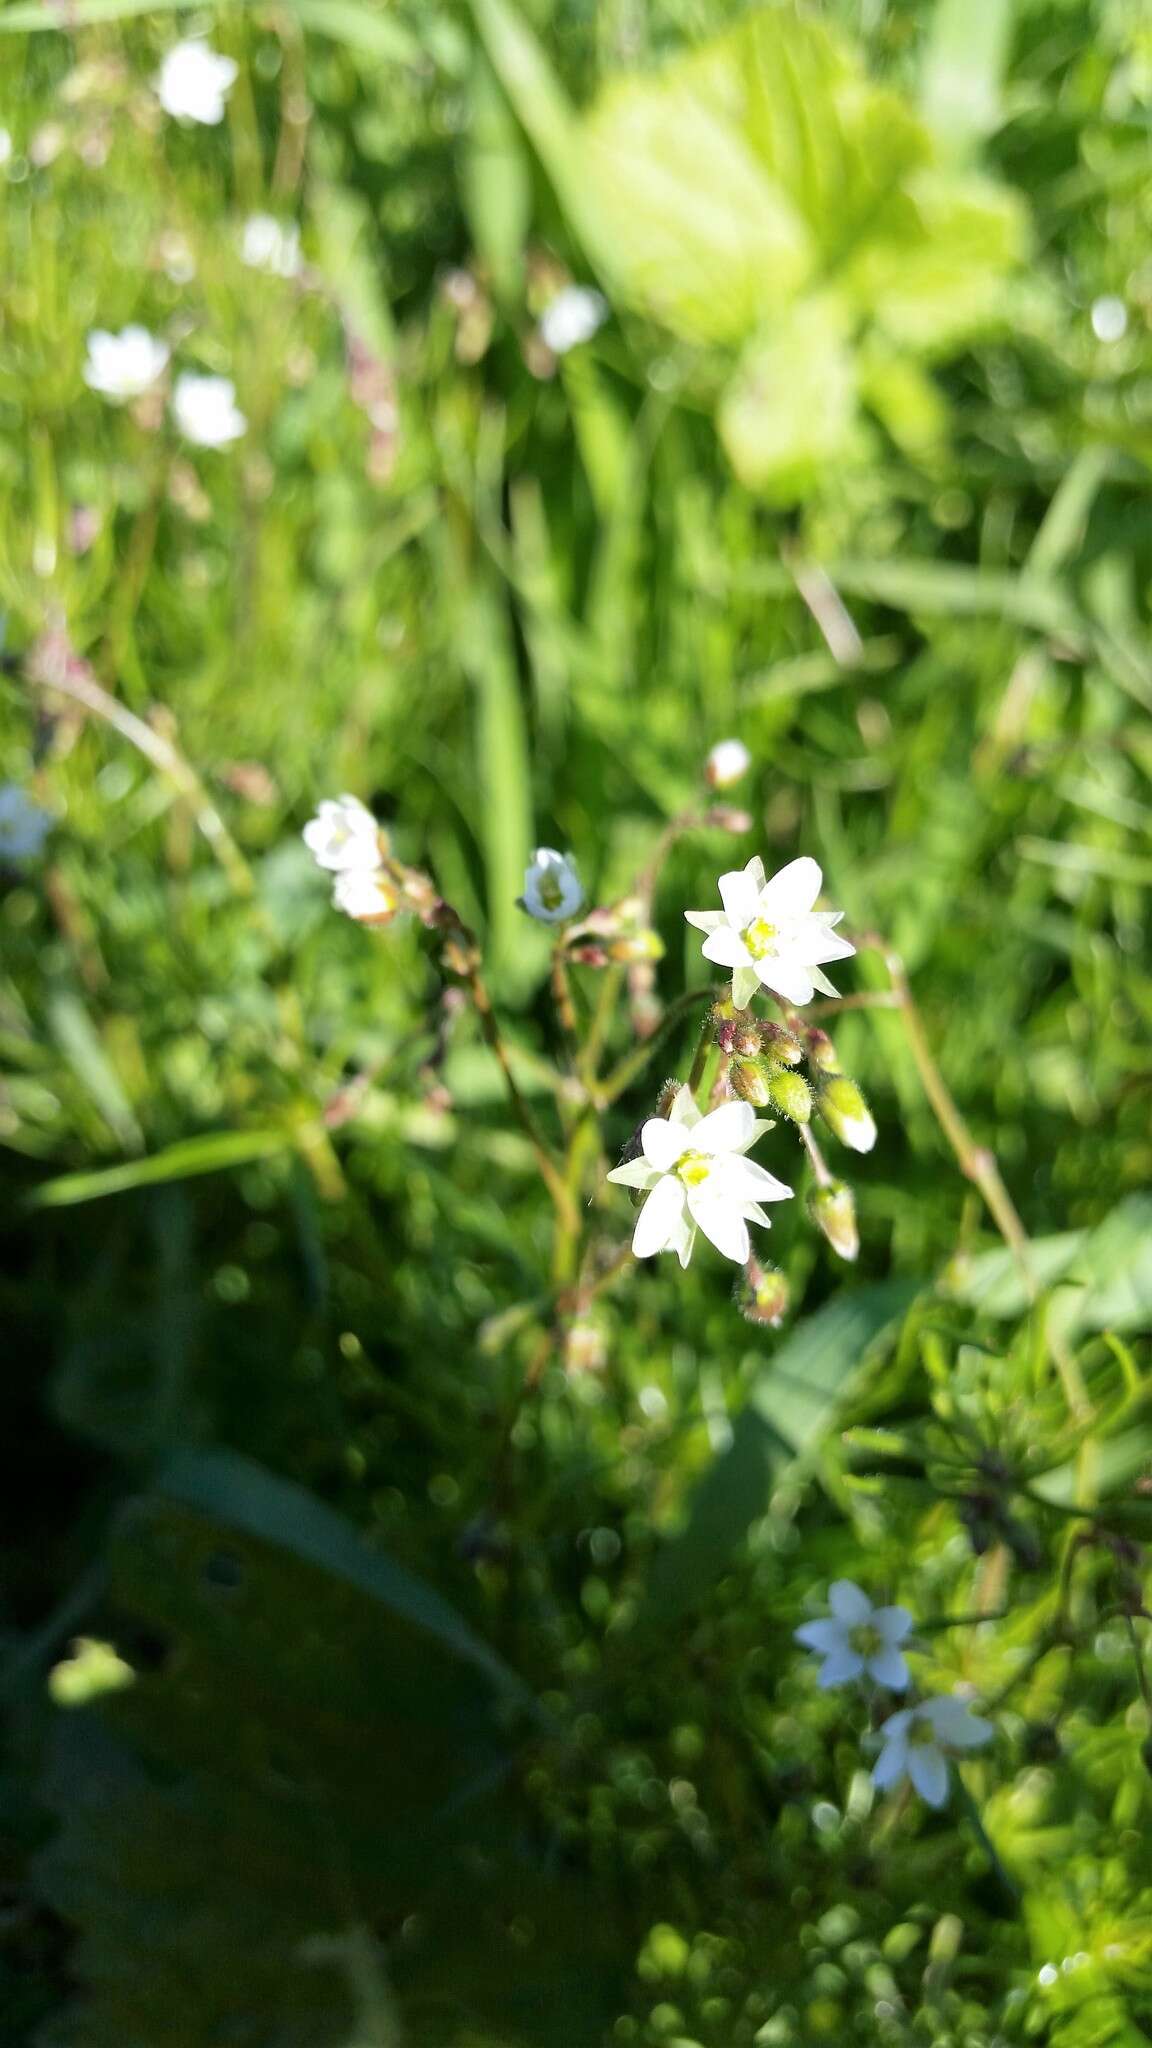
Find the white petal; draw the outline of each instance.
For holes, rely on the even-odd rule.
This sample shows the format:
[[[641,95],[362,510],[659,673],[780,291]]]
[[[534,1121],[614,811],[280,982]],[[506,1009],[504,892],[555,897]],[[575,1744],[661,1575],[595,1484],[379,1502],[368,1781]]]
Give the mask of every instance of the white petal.
[[[827,996],[839,999],[840,992],[833,983],[821,970],[818,966],[813,966],[810,971],[814,987]]]
[[[670,1174],[658,1180],[637,1219],[632,1245],[633,1254],[639,1258],[651,1256],[663,1250],[675,1241],[684,1208],[684,1188],[680,1181]]]
[[[870,1620],[872,1613],[872,1604],[867,1594],[853,1582],[841,1578],[829,1586],[829,1606],[837,1620],[848,1625],[856,1625]]]
[[[723,913],[714,911],[686,911],[684,915],[687,922],[694,927],[706,933],[710,933],[722,926],[726,925],[727,921]]]
[[[789,932],[784,944],[789,957],[807,966],[850,957],[855,954],[855,946],[829,929],[821,919],[813,917],[804,921]]]
[[[752,1000],[759,986],[759,974],[753,965],[738,967],[734,970],[732,988],[732,998],[734,1006],[737,1010],[744,1010]]]
[[[730,1189],[733,1195],[747,1201],[776,1201],[791,1198],[794,1191],[763,1167],[740,1154],[726,1157],[720,1170],[722,1177],[721,1183],[726,1194]]]
[[[740,1211],[724,1200],[709,1199],[703,1189],[689,1190],[688,1205],[693,1219],[703,1233],[722,1255],[743,1265],[750,1255],[750,1243],[747,1226]]]
[[[771,1219],[756,1203],[744,1203],[741,1207],[741,1212],[746,1222],[753,1222],[766,1228],[771,1228]]]
[[[794,1631],[794,1640],[824,1656],[828,1656],[847,1646],[847,1634],[844,1625],[831,1618],[822,1618],[803,1624]]]
[[[812,857],[804,856],[790,862],[770,879],[762,890],[760,901],[763,914],[771,920],[800,916],[811,911],[819,895],[822,884],[822,870]]]
[[[853,1682],[861,1677],[865,1668],[864,1661],[859,1654],[849,1649],[840,1649],[828,1656],[818,1675],[818,1683],[821,1689],[828,1689],[837,1685]]]
[[[693,1147],[710,1154],[719,1154],[740,1151],[751,1142],[755,1117],[750,1105],[742,1101],[731,1101],[723,1104],[703,1117],[693,1132]],[[741,1160],[741,1166],[748,1166],[752,1163]]]
[[[634,1159],[609,1171],[606,1176],[607,1180],[613,1183],[635,1189],[645,1189],[651,1186],[657,1177],[656,1171],[644,1159]]]
[[[885,1745],[873,1768],[872,1775],[874,1784],[880,1789],[887,1789],[899,1782],[906,1773],[908,1760],[908,1747],[905,1737],[901,1734],[891,1739],[885,1738]]]
[[[645,1122],[640,1133],[640,1140],[645,1160],[660,1173],[667,1174],[693,1145],[687,1126],[681,1122],[672,1122],[663,1118],[652,1118]]]
[[[941,1696],[924,1702],[920,1711],[929,1721],[937,1737],[949,1747],[963,1749],[979,1747],[995,1734],[994,1724],[989,1720],[973,1714],[964,1700],[953,1696]]]
[[[884,1743],[906,1744],[909,1731],[914,1718],[914,1709],[906,1708],[897,1711],[887,1717],[881,1726],[880,1735]]]
[[[745,967],[751,962],[748,950],[739,934],[728,925],[721,925],[707,936],[701,949],[703,957],[716,964],[733,969]]]
[[[893,1646],[903,1641],[913,1627],[913,1615],[902,1605],[891,1605],[874,1609],[871,1618],[872,1623],[880,1632],[888,1646]]]
[[[691,1090],[686,1084],[681,1084],[674,1096],[668,1112],[669,1120],[690,1128],[695,1128],[703,1118]]]
[[[695,1227],[685,1213],[681,1219],[676,1235],[670,1247],[676,1252],[682,1269],[686,1269],[689,1264],[696,1237]]]
[[[757,916],[760,891],[757,878],[753,871],[754,863],[750,862],[744,870],[730,871],[720,876],[718,886],[725,912],[731,925],[741,931]]]
[[[814,991],[813,973],[806,967],[787,958],[767,956],[756,962],[758,978],[763,985],[790,1003],[803,1005],[811,1001]]]
[[[911,1744],[907,1754],[907,1772],[915,1788],[929,1805],[938,1808],[944,1806],[948,1793],[948,1766],[942,1753],[933,1746]]]
[[[904,1658],[898,1649],[892,1646],[887,1646],[866,1660],[867,1671],[876,1683],[893,1691],[904,1691],[909,1685],[909,1672]]]

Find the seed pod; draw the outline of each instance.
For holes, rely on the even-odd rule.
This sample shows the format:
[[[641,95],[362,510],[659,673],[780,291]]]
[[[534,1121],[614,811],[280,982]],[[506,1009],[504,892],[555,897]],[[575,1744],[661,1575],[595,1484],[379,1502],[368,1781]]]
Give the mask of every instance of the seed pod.
[[[773,1328],[779,1327],[790,1307],[790,1288],[785,1275],[775,1266],[763,1264],[753,1255],[748,1261],[734,1291],[734,1300],[745,1320]]]
[[[841,1142],[859,1154],[871,1151],[876,1139],[876,1126],[862,1093],[856,1084],[842,1074],[828,1076],[818,1073],[816,1079],[816,1101],[821,1117]]]
[[[860,1248],[852,1189],[844,1181],[835,1181],[827,1185],[813,1189],[808,1199],[809,1215],[836,1254],[849,1263],[856,1260]]]

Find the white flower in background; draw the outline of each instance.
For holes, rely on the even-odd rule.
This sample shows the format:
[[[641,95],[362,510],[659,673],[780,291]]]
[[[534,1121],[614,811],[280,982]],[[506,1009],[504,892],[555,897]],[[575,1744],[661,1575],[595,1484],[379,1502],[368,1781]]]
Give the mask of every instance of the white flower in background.
[[[718,878],[723,912],[685,912],[687,921],[707,934],[702,950],[706,959],[733,970],[733,999],[737,1008],[746,1008],[759,985],[795,1005],[809,1003],[817,989],[834,997],[839,992],[820,970],[820,963],[851,956],[857,949],[832,929],[842,920],[843,912],[822,913],[813,909],[822,885],[821,868],[811,857],[796,858],[767,881],[762,860],[755,856],[742,871],[731,871]]]
[[[738,739],[730,738],[719,742],[710,749],[705,765],[705,774],[708,785],[715,790],[723,790],[732,787],[746,775],[752,764],[752,756],[743,742]]]
[[[949,1753],[971,1750],[986,1743],[995,1732],[993,1723],[973,1713],[966,1701],[951,1695],[933,1697],[887,1718],[880,1730],[883,1747],[871,1774],[878,1789],[888,1789],[906,1777],[930,1806],[941,1807],[947,1798],[949,1779]]]
[[[283,223],[270,214],[258,213],[250,216],[244,224],[241,242],[242,261],[248,266],[285,278],[297,277],[301,268],[300,235],[295,223]]]
[[[119,334],[100,329],[92,330],[87,337],[87,355],[83,370],[84,381],[93,390],[115,401],[128,401],[139,397],[156,383],[168,364],[170,351],[167,345],[152,335],[141,325],[129,324]]]
[[[1094,334],[1101,341],[1111,343],[1121,340],[1128,330],[1128,311],[1123,299],[1114,295],[1106,295],[1095,300],[1091,306],[1090,317]]]
[[[369,925],[390,922],[397,912],[399,900],[395,886],[381,869],[349,868],[337,873],[333,887],[333,905],[359,922]]]
[[[598,291],[578,285],[569,285],[561,290],[546,307],[539,321],[539,334],[546,347],[555,355],[561,355],[591,339],[607,318],[609,310],[607,302]]]
[[[8,783],[0,786],[0,860],[21,860],[38,856],[53,823],[52,815],[33,802],[18,784]]]
[[[571,856],[547,847],[538,847],[534,852],[525,874],[524,889],[521,905],[533,918],[546,923],[560,923],[574,916],[584,904],[584,891]]]
[[[202,38],[190,38],[177,43],[166,53],[156,80],[157,95],[165,111],[176,119],[207,125],[217,125],[223,119],[227,94],[235,80],[238,68],[235,61],[218,53]]]
[[[743,1101],[728,1102],[702,1117],[687,1086],[678,1090],[668,1117],[648,1119],[640,1133],[642,1156],[613,1169],[606,1177],[614,1183],[648,1192],[634,1231],[632,1250],[640,1259],[671,1248],[686,1268],[692,1252],[697,1226],[725,1257],[743,1265],[750,1255],[749,1220],[769,1227],[771,1221],[758,1204],[791,1198],[792,1190],[759,1165],[744,1156],[760,1134],[774,1126],[757,1120],[751,1107]]]
[[[235,386],[227,377],[184,372],[176,380],[172,397],[172,410],[178,429],[185,438],[196,445],[217,448],[230,444],[245,433],[248,422],[235,403]]]
[[[852,1581],[839,1580],[829,1585],[830,1618],[805,1623],[794,1632],[795,1639],[824,1659],[817,1680],[823,1690],[866,1677],[891,1690],[904,1690],[909,1684],[908,1668],[899,1647],[911,1629],[914,1617],[901,1605],[874,1607],[868,1595]]]
[[[332,872],[370,874],[381,866],[380,828],[371,811],[355,796],[345,793],[337,798],[320,801],[316,815],[303,829],[302,837],[318,866]]]
[[[11,159],[13,152],[13,146],[11,134],[6,128],[0,127],[0,167],[6,165]]]

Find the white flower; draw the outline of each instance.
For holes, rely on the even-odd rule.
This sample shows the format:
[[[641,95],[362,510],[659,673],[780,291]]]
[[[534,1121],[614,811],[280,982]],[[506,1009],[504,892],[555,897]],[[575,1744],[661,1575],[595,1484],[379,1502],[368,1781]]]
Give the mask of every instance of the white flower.
[[[172,410],[179,430],[192,444],[210,447],[225,446],[242,436],[248,423],[235,404],[235,388],[231,380],[226,377],[183,372],[176,380],[172,398]]]
[[[333,887],[333,905],[356,920],[369,925],[390,922],[397,912],[399,900],[396,889],[381,869],[349,868],[337,873]]]
[[[176,44],[166,53],[156,80],[157,95],[165,111],[178,120],[216,126],[223,119],[226,96],[237,75],[237,64],[230,58],[221,56],[202,38],[189,38]]]
[[[553,354],[560,355],[592,338],[608,316],[608,303],[599,292],[583,286],[569,285],[561,290],[546,307],[539,322],[539,331],[542,341]]]
[[[51,815],[31,800],[18,784],[8,783],[0,786],[0,860],[20,860],[37,856],[53,823]]]
[[[257,213],[249,217],[244,224],[241,243],[242,261],[249,266],[287,279],[298,275],[301,267],[300,232],[294,223],[282,223],[270,214]]]
[[[574,916],[584,904],[584,891],[571,856],[547,847],[538,847],[534,852],[525,874],[524,889],[521,905],[533,918],[548,923],[562,922]]]
[[[838,1580],[829,1587],[830,1618],[806,1623],[794,1632],[795,1639],[824,1658],[817,1682],[824,1689],[866,1677],[891,1690],[904,1690],[910,1682],[906,1662],[898,1647],[912,1628],[912,1614],[902,1606],[874,1607],[867,1594],[850,1580]]]
[[[118,334],[100,329],[92,330],[87,337],[87,355],[83,370],[84,381],[92,389],[113,400],[126,401],[139,397],[159,379],[169,360],[169,347],[140,325],[130,324]]]
[[[13,146],[11,134],[6,128],[0,127],[0,166],[6,165],[11,159],[13,152]]]
[[[819,963],[852,956],[856,948],[832,929],[842,920],[843,912],[823,913],[813,908],[822,886],[822,872],[816,861],[806,856],[792,861],[766,882],[763,861],[755,856],[742,871],[731,871],[718,878],[723,912],[685,912],[687,921],[707,934],[702,951],[705,958],[733,970],[733,999],[737,1008],[746,1008],[759,984],[789,1002],[802,1005],[810,1002],[816,989],[835,997],[839,992],[821,971]]]
[[[320,801],[316,815],[303,829],[302,837],[317,864],[323,869],[339,873],[370,874],[381,866],[379,827],[374,815],[354,796],[346,793],[337,798]]]
[[[793,1191],[762,1167],[743,1156],[761,1133],[774,1126],[757,1120],[749,1104],[732,1100],[702,1117],[687,1086],[679,1089],[667,1118],[650,1118],[640,1132],[642,1156],[612,1170],[606,1178],[617,1184],[648,1191],[635,1228],[631,1250],[641,1258],[672,1248],[685,1268],[691,1257],[697,1226],[724,1256],[743,1265],[751,1254],[747,1223],[771,1224],[758,1203],[790,1198]]]
[[[887,1790],[906,1776],[928,1804],[940,1808],[947,1798],[949,1780],[948,1753],[976,1748],[987,1742],[995,1732],[993,1723],[973,1713],[965,1701],[952,1695],[942,1695],[921,1702],[914,1707],[898,1711],[884,1722],[880,1731],[883,1747],[872,1773],[876,1787]]]
[[[722,790],[732,787],[746,775],[752,763],[752,756],[743,742],[738,739],[732,738],[718,742],[709,752],[705,765],[705,775],[709,786],[715,790]]]

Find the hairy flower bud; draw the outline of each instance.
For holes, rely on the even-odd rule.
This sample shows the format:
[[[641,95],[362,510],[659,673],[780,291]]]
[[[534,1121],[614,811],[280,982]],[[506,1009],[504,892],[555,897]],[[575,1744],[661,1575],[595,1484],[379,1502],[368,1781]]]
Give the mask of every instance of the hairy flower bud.
[[[809,1065],[815,1070],[832,1075],[840,1072],[839,1063],[831,1038],[825,1031],[816,1027],[807,1027],[804,1033],[806,1054]]]
[[[757,1108],[768,1107],[772,1100],[771,1087],[771,1073],[759,1059],[736,1057],[729,1070],[729,1079],[734,1093],[740,1098]]]
[[[797,1067],[803,1056],[803,1048],[800,1041],[793,1032],[781,1024],[767,1020],[761,1027],[762,1042],[764,1049],[774,1061],[788,1067]]]
[[[818,1074],[816,1078],[816,1100],[820,1115],[838,1139],[852,1150],[861,1153],[870,1152],[876,1141],[876,1126],[862,1093],[855,1083],[842,1074],[826,1075]]]
[[[748,1261],[734,1291],[735,1302],[745,1320],[775,1328],[780,1326],[790,1307],[790,1288],[785,1275],[775,1266],[763,1264],[753,1255]]]
[[[835,1181],[824,1186],[814,1188],[808,1198],[809,1215],[836,1254],[849,1263],[856,1260],[860,1248],[852,1189],[844,1181]]]
[[[797,1073],[784,1069],[779,1069],[770,1075],[768,1086],[768,1094],[771,1104],[790,1120],[799,1125],[806,1125],[810,1120],[812,1112],[812,1094],[807,1082]]]

